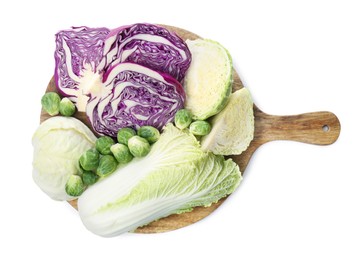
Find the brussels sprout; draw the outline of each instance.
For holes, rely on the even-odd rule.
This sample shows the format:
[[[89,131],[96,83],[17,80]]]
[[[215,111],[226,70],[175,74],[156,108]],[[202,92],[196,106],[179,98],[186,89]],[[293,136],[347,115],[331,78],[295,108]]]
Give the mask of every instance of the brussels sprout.
[[[82,174],[82,180],[85,186],[86,185],[90,185],[94,184],[98,180],[99,176],[93,172],[91,171],[84,171]]]
[[[152,126],[143,126],[139,128],[137,132],[139,136],[144,138],[151,144],[155,142],[159,139],[160,135],[160,131]]]
[[[96,171],[96,174],[101,177],[104,177],[112,173],[116,170],[117,166],[117,162],[115,158],[111,155],[105,155],[100,158],[99,165]]]
[[[61,115],[66,116],[72,116],[74,114],[76,109],[74,103],[69,99],[65,97],[65,98],[62,99],[59,104],[59,111]]]
[[[202,120],[199,120],[195,121],[190,124],[189,131],[193,134],[199,136],[203,136],[209,134],[211,130],[211,125],[207,122]]]
[[[80,162],[80,160],[78,160],[78,170],[76,174],[80,176],[82,176],[82,174],[87,170],[84,170]]]
[[[100,155],[98,151],[95,149],[93,148],[86,151],[86,152],[82,154],[79,160],[81,166],[83,170],[89,171],[94,170],[98,167],[99,163],[99,159]]]
[[[81,177],[77,175],[71,175],[67,182],[65,186],[65,190],[68,195],[75,197],[77,197],[81,195],[85,189],[85,186],[83,182]]]
[[[41,100],[42,107],[50,116],[54,116],[58,114],[59,114],[59,110],[61,98],[60,97],[57,93],[53,92],[46,92],[48,93],[44,94]]]
[[[130,152],[128,147],[126,145],[118,143],[112,145],[110,149],[114,156],[118,162],[118,163],[123,164],[130,162],[133,158],[133,156]]]
[[[118,143],[119,143],[123,144],[128,145],[128,140],[132,137],[136,135],[136,131],[134,129],[130,128],[126,127],[128,128],[123,128],[118,131],[117,135],[117,139]]]
[[[192,117],[190,112],[186,109],[181,109],[176,112],[174,120],[175,126],[180,129],[184,129],[188,127],[191,123],[192,121]]]
[[[142,157],[148,154],[150,150],[150,146],[149,142],[145,139],[139,136],[132,136],[128,141],[128,147],[131,153],[134,157]]]
[[[113,139],[110,137],[106,136],[102,136],[96,140],[96,149],[103,155],[107,155],[111,154],[110,147],[115,143]]]

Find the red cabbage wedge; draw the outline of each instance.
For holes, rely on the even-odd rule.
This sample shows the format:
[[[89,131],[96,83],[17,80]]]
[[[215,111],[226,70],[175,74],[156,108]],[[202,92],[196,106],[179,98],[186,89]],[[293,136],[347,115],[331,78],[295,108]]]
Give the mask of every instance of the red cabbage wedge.
[[[86,112],[92,124],[94,130],[100,134],[115,137],[119,129],[126,127],[139,128],[140,126],[149,125],[153,126],[160,130],[164,126],[173,120],[176,111],[183,108],[185,96],[184,90],[181,84],[170,75],[156,71],[141,65],[133,63],[126,62],[121,63],[109,68],[103,75],[103,84],[95,84],[87,90],[90,95],[90,99],[87,105]]]
[[[162,27],[156,25],[144,23],[139,23],[120,27],[111,31],[105,42],[104,51],[104,56],[100,67],[106,70],[109,66],[124,62],[131,62],[146,66],[152,69],[169,74],[175,78],[180,82],[182,81],[189,66],[191,61],[191,54],[185,42],[175,34]]]
[[[80,84],[86,84],[87,79],[84,72],[89,70],[96,72],[98,66],[102,59],[103,53],[104,42],[110,30],[106,28],[91,28],[83,26],[81,27],[74,27],[69,30],[63,30],[57,33],[56,36],[55,64],[56,64],[54,77],[58,90],[62,95],[67,97],[76,104],[78,111],[85,111],[85,109],[88,98],[85,93],[82,93]]]

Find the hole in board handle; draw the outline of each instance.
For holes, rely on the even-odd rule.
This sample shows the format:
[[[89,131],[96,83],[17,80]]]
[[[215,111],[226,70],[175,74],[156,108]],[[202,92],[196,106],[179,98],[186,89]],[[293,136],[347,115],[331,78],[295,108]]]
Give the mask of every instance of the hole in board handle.
[[[328,132],[330,129],[331,128],[327,125],[323,125],[322,128],[323,133],[324,132]]]

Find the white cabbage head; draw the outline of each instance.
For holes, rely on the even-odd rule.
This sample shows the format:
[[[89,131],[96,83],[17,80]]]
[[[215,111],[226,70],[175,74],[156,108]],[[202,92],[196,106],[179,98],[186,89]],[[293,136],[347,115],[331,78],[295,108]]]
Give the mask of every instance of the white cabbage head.
[[[82,153],[94,146],[96,138],[89,128],[80,121],[74,118],[57,116],[46,120],[41,124],[33,135],[32,142],[34,148],[33,163],[33,178],[36,184],[50,197],[55,200],[68,200],[75,199],[65,192],[65,185],[69,177],[74,174],[78,174],[80,170],[78,160]]]

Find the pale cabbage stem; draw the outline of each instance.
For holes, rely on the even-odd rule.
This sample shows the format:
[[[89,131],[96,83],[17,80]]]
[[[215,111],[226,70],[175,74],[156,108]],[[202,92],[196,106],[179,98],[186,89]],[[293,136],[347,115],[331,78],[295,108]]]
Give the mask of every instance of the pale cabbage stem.
[[[93,72],[93,65],[88,63],[87,63],[83,65],[84,69],[81,72],[81,77],[79,77],[79,85],[78,85],[80,93],[78,96],[77,102],[76,104],[78,111],[85,112],[87,104],[91,96],[92,97],[103,96],[104,94],[104,86],[102,82],[102,75],[97,72]]]

